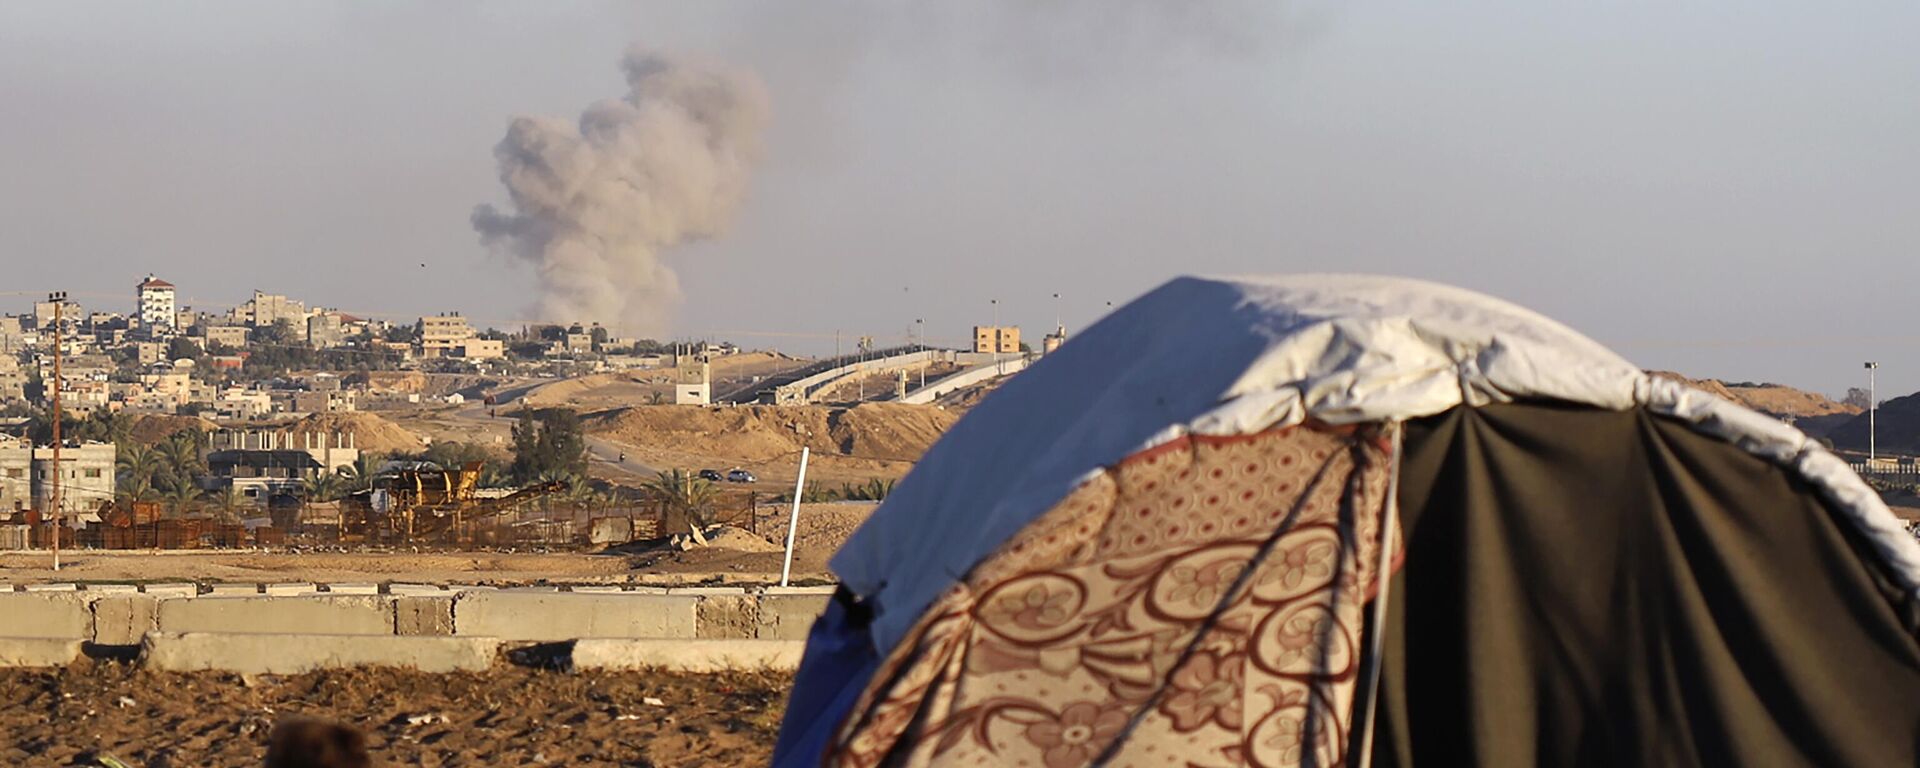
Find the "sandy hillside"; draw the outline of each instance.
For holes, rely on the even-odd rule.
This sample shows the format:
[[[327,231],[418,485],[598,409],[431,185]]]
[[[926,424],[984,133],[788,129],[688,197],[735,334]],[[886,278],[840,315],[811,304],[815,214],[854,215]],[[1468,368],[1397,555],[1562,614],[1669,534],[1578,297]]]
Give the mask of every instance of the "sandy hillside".
[[[1860,408],[1835,401],[1823,395],[1777,384],[1765,383],[1758,384],[1740,383],[1731,384],[1715,379],[1692,379],[1676,373],[1664,371],[1652,371],[1654,376],[1676,380],[1757,411],[1778,417],[1805,418],[1860,413]]]
[[[765,351],[756,351],[716,357],[710,361],[710,371],[715,378],[729,378],[759,375],[763,376],[789,369],[807,362],[777,352]]]
[[[438,397],[459,392],[474,392],[499,385],[496,378],[464,374],[444,374],[413,371],[375,371],[349,375],[347,383],[364,382],[370,391],[391,393],[416,394]]]
[[[190,430],[203,433],[211,430],[218,429],[218,425],[201,417],[163,414],[133,414],[129,436],[134,442],[145,445],[152,445],[179,431]]]
[[[743,406],[727,407],[637,406],[589,416],[588,431],[634,446],[667,448],[689,453],[763,460],[797,452],[804,445],[819,454],[898,461],[916,461],[957,419],[952,413],[937,407],[868,402],[854,407],[814,406]]]
[[[497,417],[485,419],[462,418],[459,406],[430,406],[380,411],[380,415],[400,427],[434,443],[455,442],[480,444],[498,451],[511,451],[511,428],[514,422],[510,411],[501,412]]]
[[[568,407],[583,411],[593,411],[650,403],[657,396],[670,399],[672,395],[673,370],[663,368],[593,374],[550,382],[535,387],[515,402],[538,408],[549,407]],[[709,366],[716,392],[728,390],[754,376],[767,376],[804,363],[776,352],[746,352],[714,358]]]
[[[555,381],[535,387],[513,403],[534,408],[567,407],[585,411],[599,410],[649,402],[656,393],[670,398],[672,394],[671,372],[666,370],[638,370],[629,372],[596,374]]]

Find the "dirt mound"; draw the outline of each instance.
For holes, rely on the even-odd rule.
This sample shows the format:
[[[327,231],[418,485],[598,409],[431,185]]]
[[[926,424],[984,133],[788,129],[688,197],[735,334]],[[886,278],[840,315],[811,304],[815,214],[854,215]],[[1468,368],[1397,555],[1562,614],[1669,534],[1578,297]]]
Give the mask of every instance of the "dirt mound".
[[[1776,384],[1762,384],[1752,385],[1732,384],[1727,386],[1743,404],[1753,409],[1776,416],[1811,417],[1859,413],[1863,410],[1856,406],[1835,401],[1823,395]]]
[[[753,405],[732,407],[636,406],[592,415],[587,419],[588,431],[636,446],[761,461],[796,452],[804,445],[815,452],[859,458],[914,461],[953,424],[957,416],[937,407],[868,402],[854,407]]]
[[[797,567],[802,566],[808,569],[824,569],[827,561],[879,505],[873,502],[802,503],[795,540],[795,558]],[[788,516],[783,508],[779,517],[763,527],[764,535],[769,541],[785,542]],[[785,551],[783,546],[775,548]]]
[[[729,550],[718,545],[661,551],[643,559],[642,569],[650,573],[710,576],[714,574],[766,574],[776,577],[782,567],[789,506],[767,506],[758,510],[756,529],[759,535],[743,531],[738,535],[772,543],[769,548]],[[826,563],[878,505],[872,502],[802,503],[792,568],[796,580],[830,579]]]
[[[710,371],[715,378],[754,375],[766,375],[774,372],[791,368],[800,363],[797,359],[775,351],[756,351],[713,357],[710,362]]]
[[[144,445],[150,445],[160,442],[175,433],[184,430],[190,430],[202,433],[219,428],[217,424],[200,417],[162,414],[135,414],[132,418],[129,436],[134,442]]]
[[[590,410],[650,402],[656,392],[671,399],[671,372],[664,370],[642,370],[630,372],[594,374],[556,381],[538,386],[530,390],[516,402],[533,408],[568,407]]]
[[[1653,376],[1677,381],[1760,412],[1780,418],[1797,418],[1830,416],[1838,414],[1855,414],[1861,412],[1860,408],[1832,400],[1826,396],[1782,385],[1769,383],[1730,383],[1715,379],[1693,379],[1670,371],[1649,371]]]
[[[352,433],[357,447],[362,451],[381,453],[416,453],[426,448],[426,442],[417,435],[376,414],[365,412],[346,412],[342,413],[316,413],[289,423],[277,424],[274,428],[289,431],[296,435],[315,434]]]
[[[712,526],[703,532],[707,547],[744,552],[784,552],[784,547],[738,527],[727,525]]]

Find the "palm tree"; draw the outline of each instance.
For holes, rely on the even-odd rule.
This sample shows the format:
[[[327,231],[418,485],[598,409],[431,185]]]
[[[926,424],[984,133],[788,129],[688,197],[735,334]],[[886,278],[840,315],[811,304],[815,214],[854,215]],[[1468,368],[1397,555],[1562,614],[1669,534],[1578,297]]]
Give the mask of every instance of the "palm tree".
[[[578,476],[563,469],[551,469],[544,470],[536,477],[535,482],[544,484],[556,483],[565,487],[570,492],[576,487],[582,485]]]
[[[154,446],[168,470],[175,480],[191,485],[194,478],[205,472],[205,465],[200,453],[198,434],[186,429],[173,434]]]
[[[120,449],[116,454],[116,465],[118,482],[122,484],[142,484],[151,489],[154,474],[161,466],[162,458],[154,449],[136,444]]]
[[[664,506],[666,511],[677,511],[685,514],[687,519],[703,527],[712,524],[718,491],[712,482],[695,476],[683,470],[676,469],[669,471],[661,471],[654,480],[648,482],[643,490],[647,495]]]
[[[310,502],[327,502],[336,500],[342,496],[346,481],[340,475],[325,473],[318,473],[304,481],[303,488],[306,500]]]
[[[345,483],[344,493],[349,493],[367,489],[371,487],[379,468],[384,462],[384,455],[368,452],[361,452],[352,464],[343,466],[338,469],[338,474]]]
[[[223,490],[207,491],[206,498],[220,509],[222,518],[228,521],[234,521],[239,519],[239,508],[247,506],[251,506],[250,501],[243,491],[237,487],[230,485]]]
[[[176,476],[171,479],[162,496],[175,518],[184,517],[200,499],[200,492],[190,479],[186,479]]]
[[[160,494],[154,486],[150,475],[128,477],[117,482],[115,492],[116,498],[131,501],[150,501],[158,498]]]

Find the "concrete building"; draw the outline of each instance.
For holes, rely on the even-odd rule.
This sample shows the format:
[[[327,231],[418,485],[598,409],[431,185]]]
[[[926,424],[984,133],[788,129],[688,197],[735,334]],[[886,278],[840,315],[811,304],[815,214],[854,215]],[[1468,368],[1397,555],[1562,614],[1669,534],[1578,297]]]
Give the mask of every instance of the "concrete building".
[[[307,318],[305,330],[307,343],[312,347],[321,349],[335,347],[342,344],[345,337],[342,314],[336,312],[322,311]]]
[[[248,344],[250,329],[245,326],[233,325],[235,326],[213,326],[205,328],[206,339],[209,344],[220,344],[233,349],[242,349]]]
[[[175,286],[150,274],[146,279],[137,285],[138,322],[150,335],[171,333],[177,330],[177,309],[175,297]]]
[[[421,345],[424,355],[429,357],[442,356],[450,356],[455,350],[463,348],[464,342],[476,336],[473,329],[465,318],[456,313],[450,313],[421,318]]]
[[[332,413],[351,412],[356,410],[356,396],[353,391],[306,391],[294,393],[292,409],[297,412],[306,413]]]
[[[676,366],[675,387],[675,403],[681,405],[709,405],[711,401],[711,377],[710,364],[704,359],[688,356],[680,359]]]
[[[1054,332],[1043,337],[1042,354],[1050,354],[1059,348],[1066,341],[1066,334],[1064,326],[1058,326]]]
[[[209,433],[209,467],[214,467],[214,454],[283,451],[305,454],[321,471],[332,472],[353,465],[361,455],[353,432],[340,432],[325,434],[270,430],[219,430]],[[227,456],[222,459],[230,459],[235,457]]]
[[[499,359],[505,357],[505,342],[497,339],[487,339],[471,338],[464,341],[459,349],[459,356],[468,359]]]
[[[256,328],[274,325],[282,319],[294,324],[297,330],[303,323],[308,314],[304,302],[288,299],[285,295],[267,294],[255,289],[250,300],[232,310],[230,317],[237,323]]]
[[[26,439],[10,438],[0,443],[0,508],[50,511],[53,485],[57,473],[61,487],[60,506],[63,516],[72,519],[83,513],[95,511],[104,503],[114,499],[116,449],[112,443],[69,443],[61,447],[59,467],[54,466],[52,446],[32,446]]]
[[[132,344],[134,349],[136,362],[142,366],[150,365],[165,360],[167,345],[158,341],[137,341]]]
[[[975,326],[973,351],[977,353],[1018,353],[1020,345],[1020,329],[1016,326]]]
[[[269,393],[233,387],[222,392],[212,404],[213,409],[220,419],[231,420],[242,420],[256,418],[267,415],[272,409],[272,400]]]
[[[0,403],[25,400],[26,371],[13,355],[0,353]]]
[[[35,328],[43,330],[50,329],[55,315],[55,302],[49,301],[38,301],[34,305]],[[67,300],[61,310],[62,317],[71,322],[75,322],[85,317],[82,307],[75,301]]]

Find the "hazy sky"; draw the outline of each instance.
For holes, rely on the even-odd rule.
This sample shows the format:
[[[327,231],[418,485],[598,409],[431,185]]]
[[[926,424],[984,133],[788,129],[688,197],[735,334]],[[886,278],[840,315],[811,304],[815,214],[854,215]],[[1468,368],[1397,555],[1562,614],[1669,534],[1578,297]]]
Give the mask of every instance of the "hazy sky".
[[[574,120],[588,104],[625,93],[620,59],[631,48],[703,57],[758,74],[772,100],[764,153],[729,232],[667,254],[686,291],[673,331],[821,351],[831,338],[748,333],[904,335],[917,316],[934,336],[957,340],[999,300],[1001,316],[1036,337],[1054,322],[1053,292],[1070,329],[1176,274],[1365,271],[1422,276],[1489,292],[1555,316],[1644,365],[1724,378],[1782,381],[1835,393],[1862,381],[1861,360],[1882,360],[1882,393],[1920,389],[1920,44],[1920,6],[1727,3],[1288,4],[1272,0],[1211,6],[1090,0],[1014,3],[781,2],[761,3],[176,3],[0,3],[0,256],[4,309],[23,310],[30,294],[66,288],[87,305],[126,309],[138,278],[155,271],[203,308],[230,306],[258,288],[377,316],[456,310],[497,325],[528,317],[533,273],[482,248],[468,220],[476,204],[506,201],[492,151],[516,114]]]

